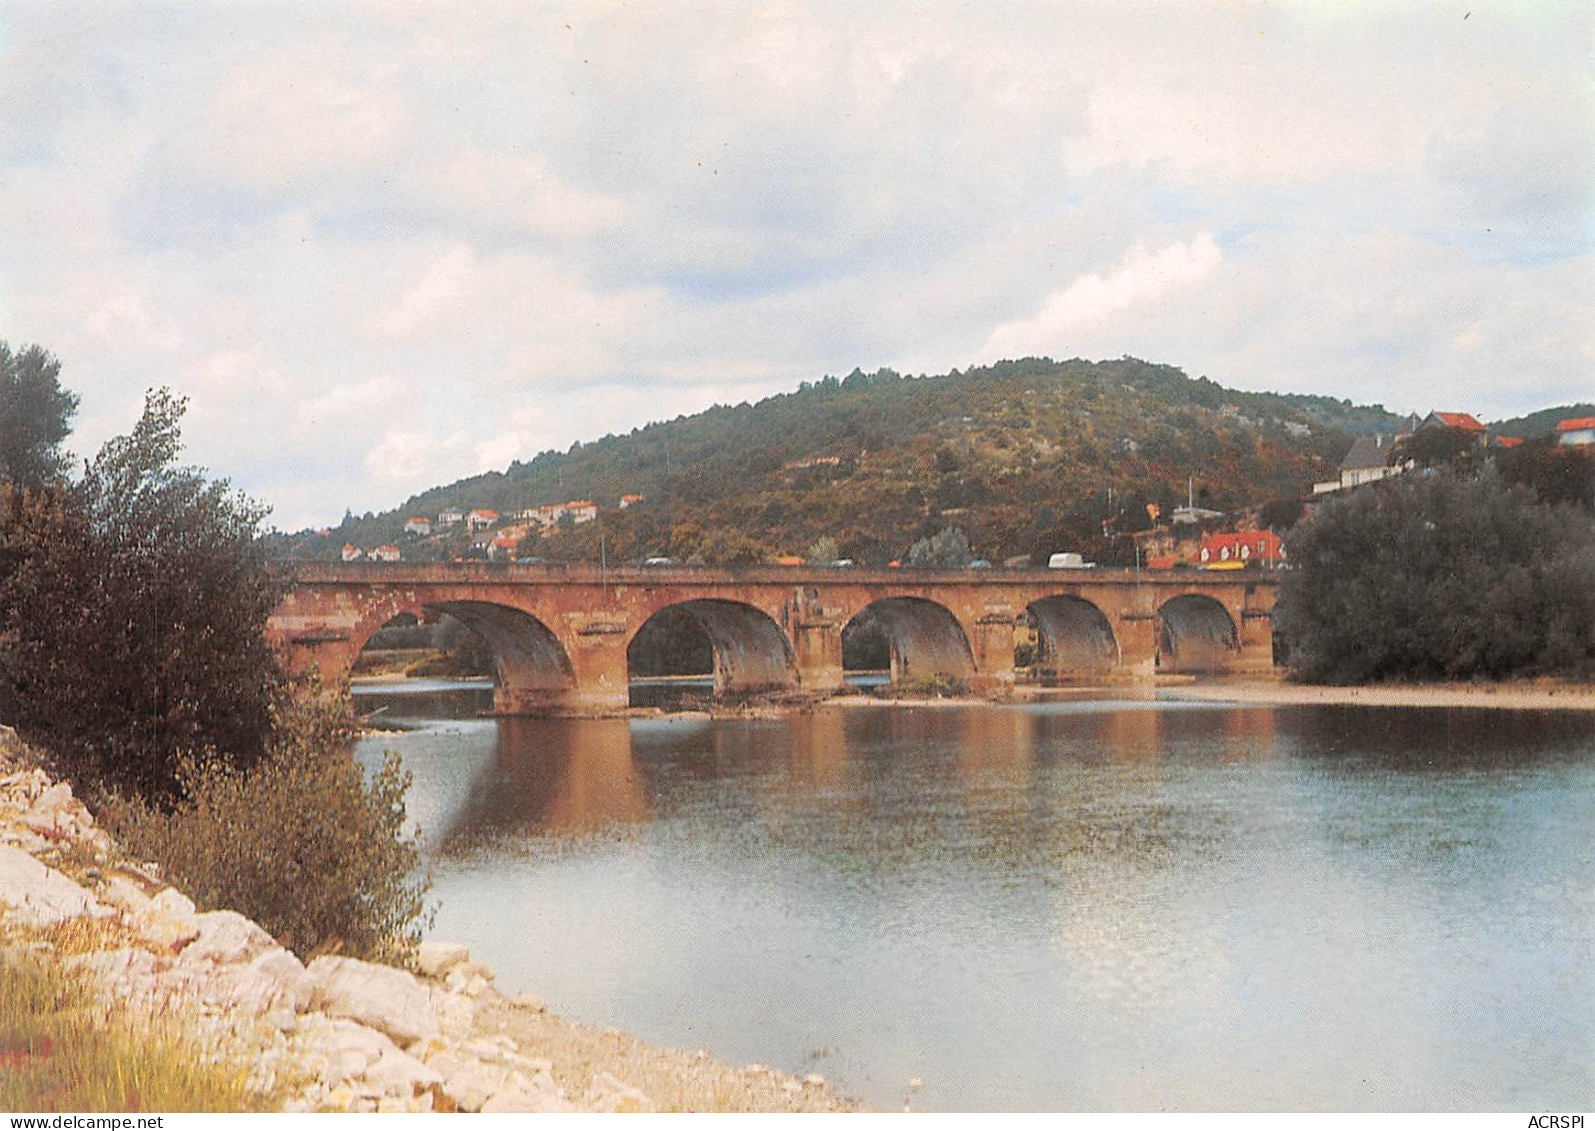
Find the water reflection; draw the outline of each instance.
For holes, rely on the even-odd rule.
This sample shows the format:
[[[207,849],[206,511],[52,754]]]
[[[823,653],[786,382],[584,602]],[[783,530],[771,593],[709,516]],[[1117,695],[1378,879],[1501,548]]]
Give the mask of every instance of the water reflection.
[[[1595,797],[1595,717],[1080,700],[1015,707],[849,707],[776,720],[444,721],[362,746],[397,745],[417,780],[411,804],[429,830],[443,906],[437,931],[468,939],[509,989],[538,989],[562,1011],[659,1041],[826,1075],[874,1105],[896,1106],[909,1076],[925,1078],[924,1106],[950,1108],[1511,1108],[1578,1105],[1587,1096],[1595,1020],[1595,845],[1586,818]]]

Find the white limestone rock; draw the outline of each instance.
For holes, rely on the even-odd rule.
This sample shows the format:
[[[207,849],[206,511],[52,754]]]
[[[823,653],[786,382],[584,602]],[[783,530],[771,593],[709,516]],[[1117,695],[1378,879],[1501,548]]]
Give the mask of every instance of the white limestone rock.
[[[163,889],[152,898],[152,902],[157,909],[168,915],[194,917],[197,912],[196,906],[190,898],[175,888],[168,887]]]
[[[419,944],[416,955],[416,967],[423,975],[436,978],[444,976],[453,968],[469,961],[469,949],[465,944],[440,940],[429,939]]]
[[[268,950],[276,948],[277,944],[267,932],[252,921],[235,911],[222,910],[202,913],[194,917],[198,927],[198,936],[182,952],[183,961],[191,963],[205,961],[221,964],[243,963]]]
[[[378,1030],[399,1041],[406,1042],[438,1037],[440,1033],[439,1023],[429,1004],[427,992],[413,976],[403,971],[352,958],[328,956],[315,959],[307,968],[315,988],[313,1002],[330,1016],[349,1018]]]
[[[620,1112],[651,1112],[655,1110],[651,1099],[639,1089],[627,1084],[610,1073],[601,1071],[593,1075],[588,1098],[588,1108],[593,1111],[613,1113]]]
[[[410,1097],[417,1092],[442,1083],[442,1077],[430,1066],[400,1050],[393,1049],[384,1051],[378,1059],[366,1069],[363,1077],[366,1083],[381,1090],[384,1095]]]
[[[296,1013],[308,1010],[315,994],[315,983],[301,961],[292,952],[280,947],[274,947],[254,957],[249,964],[249,969],[273,982],[280,988],[284,1002]]]
[[[60,872],[47,867],[22,850],[9,845],[0,845],[0,904],[10,907],[14,918],[26,925],[49,926],[80,916],[102,917],[113,913],[81,886]]]

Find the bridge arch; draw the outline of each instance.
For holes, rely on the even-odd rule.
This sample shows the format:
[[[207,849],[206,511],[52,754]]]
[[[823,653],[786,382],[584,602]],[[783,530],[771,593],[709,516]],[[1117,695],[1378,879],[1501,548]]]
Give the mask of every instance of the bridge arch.
[[[964,681],[976,674],[973,654],[968,636],[957,618],[946,606],[926,598],[910,596],[891,596],[871,602],[847,623],[851,624],[871,615],[882,625],[889,643],[892,683],[935,679],[941,677]]]
[[[795,654],[786,634],[770,615],[752,604],[721,598],[696,598],[670,604],[658,609],[629,637],[627,650],[628,672],[635,662],[634,645],[663,614],[674,612],[687,615],[706,634],[713,652],[713,671],[716,694],[744,694],[794,687],[798,681]]]
[[[1215,598],[1201,593],[1187,593],[1170,598],[1158,608],[1157,664],[1161,670],[1176,672],[1214,672],[1231,666],[1240,658],[1241,644],[1238,628],[1228,609]]]
[[[569,655],[554,632],[538,618],[520,608],[491,602],[465,599],[427,601],[390,599],[373,605],[351,630],[348,643],[350,664],[378,630],[406,612],[421,618],[428,611],[448,613],[485,642],[493,655],[495,674],[495,711],[517,714],[561,705],[577,684]]]
[[[1037,671],[1046,676],[1080,677],[1105,675],[1121,661],[1121,649],[1109,619],[1096,604],[1082,597],[1064,594],[1045,597],[1030,603],[1027,609],[1037,634]]]

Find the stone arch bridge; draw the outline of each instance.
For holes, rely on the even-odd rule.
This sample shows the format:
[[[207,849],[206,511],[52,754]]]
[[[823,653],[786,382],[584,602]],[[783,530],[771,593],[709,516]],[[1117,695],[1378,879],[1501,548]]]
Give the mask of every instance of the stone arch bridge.
[[[1039,666],[1062,678],[1149,677],[1157,671],[1264,671],[1273,665],[1271,614],[1278,582],[1264,572],[981,570],[952,571],[802,567],[706,568],[615,568],[545,565],[294,562],[275,567],[287,587],[267,631],[291,671],[318,670],[324,680],[343,681],[370,635],[400,613],[447,612],[487,640],[497,661],[495,709],[502,713],[600,713],[626,707],[629,698],[628,645],[652,616],[668,608],[683,611],[700,623],[714,647],[716,692],[736,694],[786,689],[822,694],[843,686],[842,630],[869,609],[889,638],[894,681],[950,678],[985,691],[1000,690],[1014,682],[1014,628],[1026,615],[1036,630]]]

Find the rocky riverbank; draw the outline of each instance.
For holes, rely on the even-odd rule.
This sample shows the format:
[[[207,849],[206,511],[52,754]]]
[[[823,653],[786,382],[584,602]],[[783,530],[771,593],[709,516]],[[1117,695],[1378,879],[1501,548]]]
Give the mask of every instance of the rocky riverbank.
[[[208,1060],[248,1066],[250,1087],[262,1110],[402,1112],[833,1111],[853,1106],[830,1092],[819,1077],[796,1078],[761,1066],[731,1067],[700,1053],[656,1049],[618,1032],[585,1027],[548,1013],[536,996],[506,997],[495,988],[492,970],[471,961],[465,946],[435,940],[422,944],[412,971],[330,954],[303,962],[256,924],[234,910],[199,911],[187,896],[162,882],[156,866],[126,859],[65,782],[54,781],[11,730],[0,731],[0,962],[48,964],[92,981],[109,1011],[136,1024],[178,1029]]]

